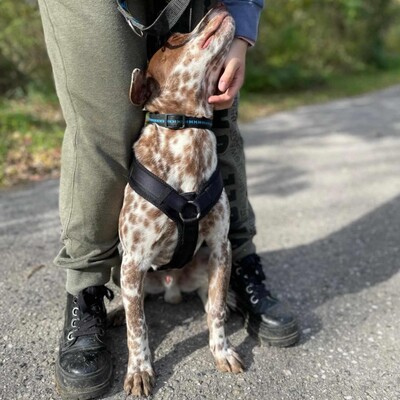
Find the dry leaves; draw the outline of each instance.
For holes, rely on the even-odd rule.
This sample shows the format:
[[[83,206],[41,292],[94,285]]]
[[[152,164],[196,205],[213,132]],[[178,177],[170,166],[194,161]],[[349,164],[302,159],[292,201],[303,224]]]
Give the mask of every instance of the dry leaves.
[[[33,152],[31,148],[32,142],[32,138],[30,134],[23,135],[17,132],[12,135],[13,143],[13,149],[8,152],[6,159],[6,165],[4,170],[3,183],[6,186],[11,186],[20,183],[31,181],[37,181],[46,178],[54,178],[59,176],[60,158],[61,153],[59,148],[49,149],[38,149]]]

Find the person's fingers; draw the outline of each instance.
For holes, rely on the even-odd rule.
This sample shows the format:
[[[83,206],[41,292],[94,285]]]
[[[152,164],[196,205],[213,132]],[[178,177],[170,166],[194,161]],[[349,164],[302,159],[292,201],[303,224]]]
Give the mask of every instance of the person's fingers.
[[[232,80],[230,85],[224,93],[217,95],[210,96],[208,100],[210,104],[213,104],[216,110],[228,108],[232,105],[235,97],[239,91],[242,84],[243,83],[243,79],[240,74],[236,74]]]
[[[234,95],[233,97],[228,91],[222,94],[218,95],[211,96],[208,100],[210,104],[213,104],[215,110],[219,110],[229,108],[232,106],[234,99]]]
[[[224,71],[219,80],[218,87],[218,88],[221,92],[225,92],[231,85],[236,75],[240,65],[233,60],[227,64]]]
[[[208,102],[213,105],[215,110],[225,109],[231,107],[235,98],[244,82],[245,68],[245,58],[248,45],[247,43],[240,39],[235,39],[228,55],[224,66],[224,70],[218,81],[217,89],[220,93],[210,96]]]

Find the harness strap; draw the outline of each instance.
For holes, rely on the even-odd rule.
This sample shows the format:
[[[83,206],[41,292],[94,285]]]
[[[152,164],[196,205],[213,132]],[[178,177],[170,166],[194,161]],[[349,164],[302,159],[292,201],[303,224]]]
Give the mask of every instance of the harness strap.
[[[172,28],[177,22],[189,4],[191,0],[171,0],[161,12],[151,25],[145,26],[132,16],[128,7],[126,0],[116,0],[118,10],[124,17],[131,28],[138,36],[143,37],[146,33],[155,36],[161,36],[171,31]]]
[[[185,265],[192,259],[197,246],[199,227],[199,220],[195,218],[184,222],[175,220],[177,227],[178,231],[178,235],[177,244],[170,262],[158,268],[157,270],[165,270],[172,269],[181,268]],[[195,195],[193,192],[191,195]]]
[[[157,270],[176,268],[181,268],[191,260],[197,245],[199,222],[212,208],[218,201],[221,195],[223,188],[223,181],[218,166],[208,181],[201,187],[198,193],[189,192],[180,194],[171,186],[162,180],[142,165],[134,155],[129,178],[129,184],[136,192],[163,212],[176,223],[178,231],[178,242],[171,261]]]

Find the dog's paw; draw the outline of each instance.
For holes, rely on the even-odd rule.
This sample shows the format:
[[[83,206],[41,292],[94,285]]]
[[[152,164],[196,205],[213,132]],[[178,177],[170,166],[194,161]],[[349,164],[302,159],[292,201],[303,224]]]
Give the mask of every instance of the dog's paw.
[[[164,301],[170,304],[178,304],[182,302],[182,296],[179,292],[179,294],[167,294],[167,291],[164,296]]]
[[[124,385],[124,389],[128,397],[131,393],[134,396],[148,396],[150,395],[155,382],[154,370],[150,369],[149,370],[134,372],[136,373],[128,373],[125,378]]]
[[[215,356],[216,366],[219,371],[224,372],[230,372],[235,374],[243,372],[244,368],[243,363],[240,357],[234,348],[227,348],[226,350],[222,350]]]

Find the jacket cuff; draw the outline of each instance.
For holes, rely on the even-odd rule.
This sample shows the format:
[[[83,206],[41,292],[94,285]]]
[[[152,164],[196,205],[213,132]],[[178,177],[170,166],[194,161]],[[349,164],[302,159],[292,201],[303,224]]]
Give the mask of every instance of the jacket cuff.
[[[241,36],[236,36],[234,37],[240,39],[244,41],[251,47],[255,45],[255,42],[245,37]]]
[[[247,39],[251,43],[255,43],[258,35],[258,28],[260,16],[263,6],[263,1],[258,0],[252,1],[225,0],[224,3],[228,10],[231,14],[235,21],[236,28],[235,29],[235,36]]]

